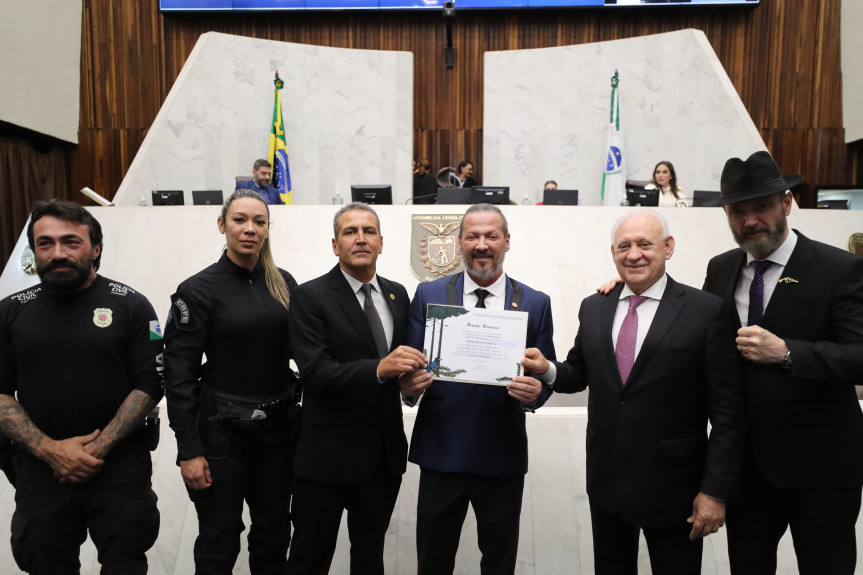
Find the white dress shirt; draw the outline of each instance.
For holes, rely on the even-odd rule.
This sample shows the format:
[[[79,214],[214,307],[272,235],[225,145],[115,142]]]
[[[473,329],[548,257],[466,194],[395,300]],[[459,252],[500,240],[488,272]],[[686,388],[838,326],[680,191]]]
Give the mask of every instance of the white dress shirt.
[[[387,349],[391,348],[393,336],[393,317],[386,298],[390,294],[383,294],[378,281],[378,276],[375,274],[369,283],[372,287],[371,296],[377,312],[380,317],[386,337],[387,345]],[[348,274],[342,269],[342,272],[355,294],[359,303],[361,308],[364,308],[365,300],[365,295],[362,291],[363,282],[359,281]]]
[[[647,298],[636,309],[638,324],[634,360],[638,356],[646,335],[654,318],[663,294],[667,285],[667,274],[665,274],[641,295]],[[629,308],[629,295],[637,295],[625,284],[619,296],[618,303],[612,327],[612,338],[613,346],[616,350],[618,335]],[[549,370],[541,376],[536,377],[553,388],[553,383],[556,378],[557,372],[555,364],[549,361]]]
[[[664,275],[640,295],[647,298],[636,309],[638,320],[634,359],[637,359],[647,333],[654,318],[667,285],[667,274]],[[613,345],[616,352],[617,341],[623,322],[629,310],[629,296],[637,295],[625,284],[619,296],[618,303],[612,327],[612,337]]]
[[[679,197],[675,198],[670,186],[671,185],[664,187],[660,190],[658,207],[684,207],[691,204],[685,195],[685,190],[680,186],[677,187]],[[645,186],[646,190],[658,189],[654,184],[650,183]]]
[[[770,299],[779,280],[782,276],[785,268],[797,243],[797,235],[789,229],[788,235],[780,247],[765,259],[774,263],[763,274],[764,291],[763,300],[764,309],[766,310]],[[752,255],[747,254],[746,264],[741,271],[741,276],[735,292],[735,303],[742,326],[748,326],[749,294],[750,287],[754,277],[754,270],[749,263],[754,259]]]
[[[465,271],[464,279],[463,308],[474,308],[479,300],[475,292],[476,289],[486,289],[489,293],[484,302],[486,309],[499,311],[504,310],[505,305],[507,277],[505,273],[501,274],[499,278],[494,283],[487,287],[480,286],[474,282]]]

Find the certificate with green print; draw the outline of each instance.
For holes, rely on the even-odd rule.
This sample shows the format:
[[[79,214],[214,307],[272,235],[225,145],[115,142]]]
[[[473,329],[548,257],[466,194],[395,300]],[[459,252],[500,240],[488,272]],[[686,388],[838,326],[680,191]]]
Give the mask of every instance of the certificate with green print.
[[[427,311],[423,353],[429,358],[429,370],[435,379],[494,385],[506,385],[513,378],[524,373],[520,362],[525,353],[528,318],[528,312],[503,311],[436,304],[428,304]]]

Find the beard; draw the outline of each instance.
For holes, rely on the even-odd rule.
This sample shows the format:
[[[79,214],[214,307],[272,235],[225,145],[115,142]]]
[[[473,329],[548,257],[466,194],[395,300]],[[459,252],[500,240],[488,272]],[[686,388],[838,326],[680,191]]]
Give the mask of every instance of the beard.
[[[775,228],[759,226],[744,227],[739,233],[732,228],[733,236],[737,244],[745,251],[750,254],[756,259],[763,259],[771,254],[782,245],[783,239],[787,230],[787,221],[783,218],[779,222]],[[762,239],[751,239],[747,236],[761,232],[766,233],[766,237]]]
[[[474,255],[469,256],[465,256],[465,265],[468,273],[474,281],[478,283],[483,282],[488,282],[494,280],[501,272],[505,256],[505,253],[502,252],[499,256],[494,258],[492,262],[492,266],[488,268],[483,268],[473,267]],[[477,255],[485,255],[483,252]]]
[[[86,283],[90,276],[93,269],[94,258],[92,254],[81,264],[69,259],[61,260],[51,260],[47,262],[37,261],[37,272],[44,286],[50,291],[56,293],[68,293],[76,291]],[[64,271],[55,271],[61,267],[71,268]]]

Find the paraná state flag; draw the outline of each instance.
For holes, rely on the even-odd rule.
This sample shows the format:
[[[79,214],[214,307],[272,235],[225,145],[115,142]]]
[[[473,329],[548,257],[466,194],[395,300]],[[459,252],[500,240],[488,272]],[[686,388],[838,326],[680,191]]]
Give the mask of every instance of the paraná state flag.
[[[610,122],[608,126],[608,134],[606,150],[605,166],[603,171],[602,190],[602,204],[606,206],[619,206],[625,197],[625,157],[623,135],[620,128],[619,91],[618,87],[619,81],[618,71],[611,79],[611,99]]]

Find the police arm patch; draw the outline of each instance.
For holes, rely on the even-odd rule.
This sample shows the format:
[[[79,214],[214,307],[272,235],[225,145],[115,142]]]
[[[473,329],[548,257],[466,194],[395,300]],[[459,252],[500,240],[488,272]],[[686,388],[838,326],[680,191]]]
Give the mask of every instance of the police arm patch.
[[[190,314],[188,305],[181,298],[177,298],[174,303],[178,311],[179,312],[177,316],[174,316],[176,323],[184,325],[189,323],[190,319]]]

